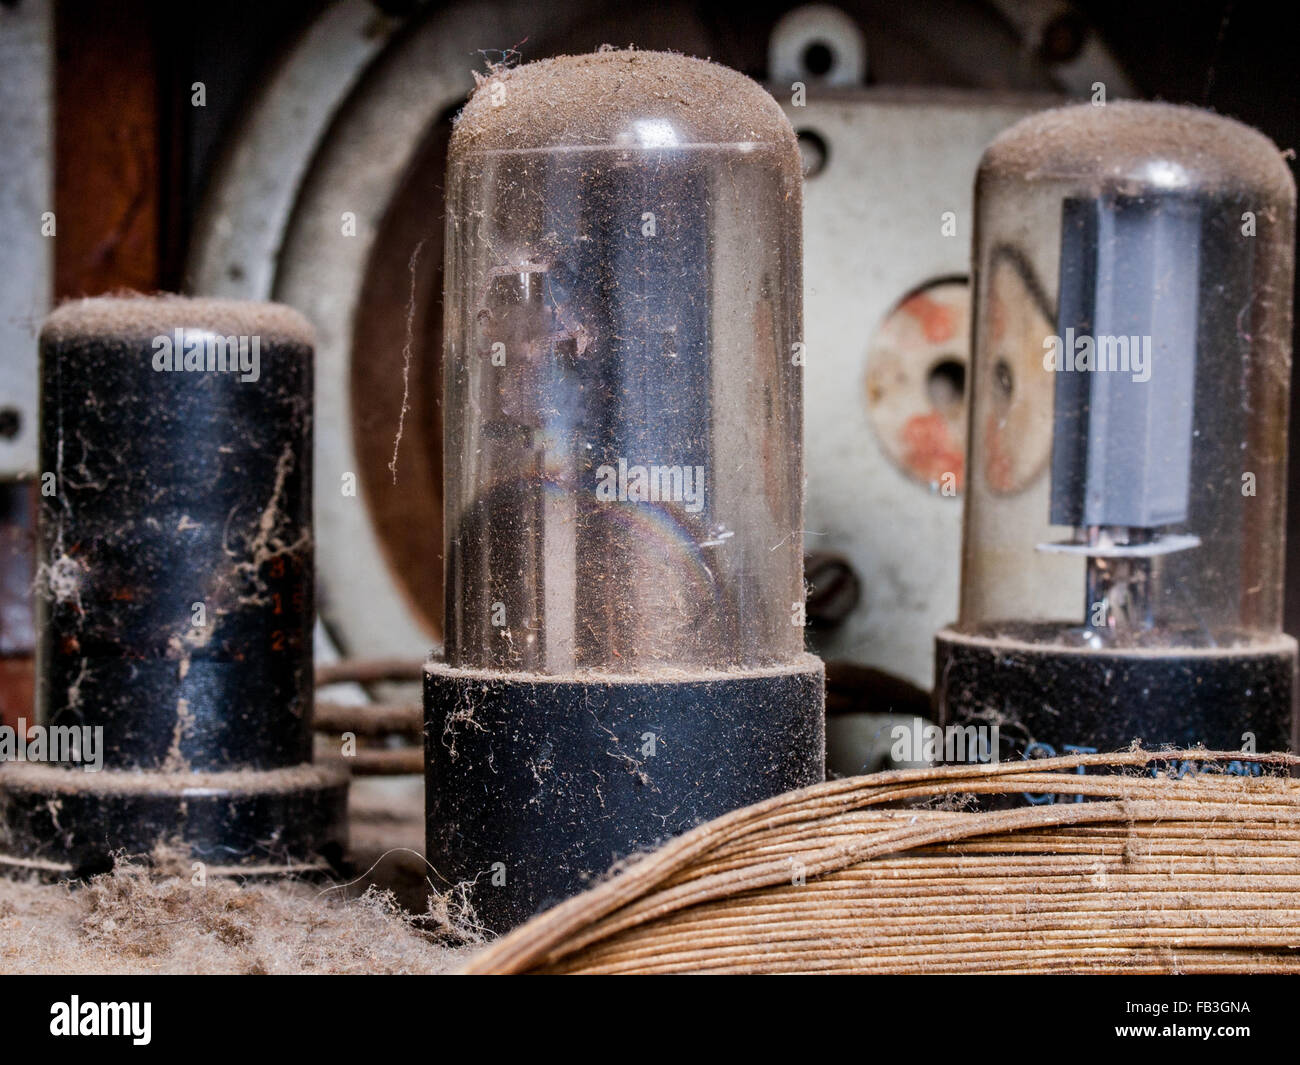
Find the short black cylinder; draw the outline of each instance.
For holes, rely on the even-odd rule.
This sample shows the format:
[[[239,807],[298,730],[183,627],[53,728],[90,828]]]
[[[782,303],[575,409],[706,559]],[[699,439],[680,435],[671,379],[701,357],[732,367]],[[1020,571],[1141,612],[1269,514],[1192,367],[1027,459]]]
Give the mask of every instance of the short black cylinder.
[[[1244,751],[1238,770],[1253,773],[1262,771],[1247,755],[1292,749],[1297,650],[1295,640],[1286,636],[1236,649],[1072,649],[1024,640],[969,636],[946,628],[936,636],[935,704],[942,725],[997,727],[998,758],[1005,760],[1121,750],[1138,741],[1147,749],[1204,747],[1221,751]]]
[[[337,765],[306,765],[269,771],[210,774],[112,772],[90,773],[50,766],[9,764],[0,773],[0,867],[53,877],[85,877],[110,870],[121,855],[154,859],[163,850],[206,865],[210,874],[247,876],[306,875],[342,867],[346,843],[347,773]]]
[[[457,669],[432,661],[425,671],[428,855],[439,891],[466,883],[476,918],[492,931],[502,931],[594,884],[614,863],[726,812],[824,779],[824,668],[819,660],[806,654],[789,668],[651,681],[625,678],[562,680],[540,675]]]

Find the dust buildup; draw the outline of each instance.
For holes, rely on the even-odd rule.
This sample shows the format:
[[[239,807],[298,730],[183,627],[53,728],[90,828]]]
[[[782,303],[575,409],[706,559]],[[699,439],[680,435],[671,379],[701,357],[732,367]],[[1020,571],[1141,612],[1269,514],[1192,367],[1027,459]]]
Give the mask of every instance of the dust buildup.
[[[349,777],[340,759],[316,761],[272,770],[245,769],[223,772],[193,770],[185,773],[136,771],[95,773],[69,772],[61,766],[38,763],[6,763],[3,769],[3,785],[12,794],[36,790],[50,796],[65,795],[171,794],[178,796],[196,790],[221,793],[227,798],[255,793],[265,795],[341,786]]]
[[[399,412],[392,457],[389,467],[395,486],[397,482],[397,466],[406,417],[410,407],[410,373],[413,354],[417,283],[417,266],[425,241],[418,242],[411,255],[408,265],[410,280],[410,289],[407,302],[405,339],[402,354],[403,361],[402,384],[402,401]]]
[[[372,974],[443,973],[474,953],[473,933],[457,925],[444,900],[421,917],[399,909],[390,893],[373,888],[355,899],[310,883],[241,884],[213,878],[204,885],[195,884],[189,861],[181,860],[153,874],[136,865],[122,865],[80,887],[0,878],[0,974],[98,973],[237,974]]]
[[[171,294],[147,294],[121,292],[108,296],[70,300],[63,303],[47,317],[41,332],[41,342],[61,344],[77,338],[116,337],[126,341],[148,340],[159,334],[178,328],[205,330],[224,335],[258,335],[266,345],[284,344],[291,349],[314,347],[314,331],[306,318],[292,308],[282,304],[210,298],[192,298]]]
[[[1082,179],[1150,184],[1144,166],[1155,159],[1179,162],[1197,185],[1209,188],[1252,190],[1266,198],[1294,199],[1294,180],[1276,145],[1262,133],[1242,123],[1198,108],[1163,103],[1122,101],[1099,106],[1083,104],[1044,111],[1025,118],[997,137],[986,151],[980,166],[980,179]]]
[[[451,155],[467,152],[617,143],[634,119],[652,117],[672,124],[682,140],[697,143],[756,142],[785,145],[797,156],[797,144],[791,126],[776,101],[755,82],[738,72],[712,62],[677,54],[629,49],[551,58],[513,68],[494,67],[488,75],[475,75],[479,85],[455,123]]]

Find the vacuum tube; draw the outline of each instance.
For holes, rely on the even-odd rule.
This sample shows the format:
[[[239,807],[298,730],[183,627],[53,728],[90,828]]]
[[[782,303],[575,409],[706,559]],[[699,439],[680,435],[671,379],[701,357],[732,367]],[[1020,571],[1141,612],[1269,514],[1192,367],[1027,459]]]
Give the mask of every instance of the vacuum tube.
[[[456,122],[448,159],[444,377],[445,471],[445,656],[427,671],[429,859],[445,884],[473,880],[475,910],[490,927],[505,927],[580,889],[622,856],[738,806],[823,779],[822,666],[803,647],[801,404],[801,169],[795,136],[776,102],[743,75],[710,63],[672,54],[606,50],[492,71]]]
[[[1025,119],[992,142],[979,167],[976,207],[974,369],[960,618],[937,637],[936,698],[945,721],[998,727],[1004,758],[1120,749],[1133,742],[1263,752],[1291,745],[1296,643],[1281,632],[1295,191],[1289,171],[1273,143],[1247,126],[1197,109],[1152,103],[1115,103],[1058,109]]]
[[[0,765],[0,865],[74,876],[111,869],[115,854],[152,855],[159,848],[201,861],[213,872],[299,875],[339,864],[346,838],[347,776],[339,764],[312,761],[312,424],[313,334],[303,316],[283,305],[160,295],[92,298],[67,302],[50,315],[42,328],[36,718],[25,757]]]

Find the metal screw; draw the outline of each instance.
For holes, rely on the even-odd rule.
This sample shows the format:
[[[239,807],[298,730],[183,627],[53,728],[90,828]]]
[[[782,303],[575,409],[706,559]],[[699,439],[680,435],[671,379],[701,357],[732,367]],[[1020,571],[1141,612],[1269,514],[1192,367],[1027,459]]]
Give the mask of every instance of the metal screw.
[[[805,556],[804,565],[805,582],[808,587],[806,599],[806,615],[809,625],[815,628],[829,628],[841,624],[861,601],[861,582],[849,562],[843,556],[825,552],[815,552]]]

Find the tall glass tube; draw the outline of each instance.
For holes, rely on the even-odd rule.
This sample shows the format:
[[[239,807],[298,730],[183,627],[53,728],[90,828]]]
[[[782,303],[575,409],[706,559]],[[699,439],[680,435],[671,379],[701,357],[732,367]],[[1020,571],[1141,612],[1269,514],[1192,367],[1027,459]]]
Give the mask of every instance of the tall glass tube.
[[[935,692],[942,713],[957,722],[995,724],[1021,753],[1063,753],[1071,748],[1114,750],[1133,741],[1235,751],[1283,749],[1293,740],[1296,643],[1281,631],[1295,209],[1295,184],[1276,146],[1256,130],[1206,111],[1166,104],[1123,102],[1062,108],[1026,118],[992,142],[977,178],[972,408],[959,619],[938,637]]]
[[[671,54],[608,51],[538,63],[488,79],[461,115],[449,150],[446,386],[446,656],[450,665],[512,668],[555,675],[589,672],[635,674],[666,668],[724,670],[781,663],[802,652],[802,633],[791,612],[802,599],[800,162],[796,142],[776,103],[741,74]],[[582,109],[581,100],[606,100],[599,109]]]
[[[445,657],[426,666],[427,855],[446,883],[469,882],[472,906],[489,927],[503,930],[588,884],[619,859],[735,808],[824,779],[824,667],[803,649],[801,394],[801,164],[795,136],[777,103],[749,78],[714,64],[677,55],[609,50],[492,71],[457,120],[449,151],[444,359]]]
[[[975,374],[961,616],[965,631],[1000,631],[1012,622],[1033,625],[1033,638],[1091,646],[1231,646],[1280,634],[1295,188],[1276,147],[1254,130],[1207,112],[1161,104],[1114,103],[1070,108],[1027,119],[994,142],[981,165],[977,197]],[[1010,451],[1037,461],[1032,477],[1006,477]]]

